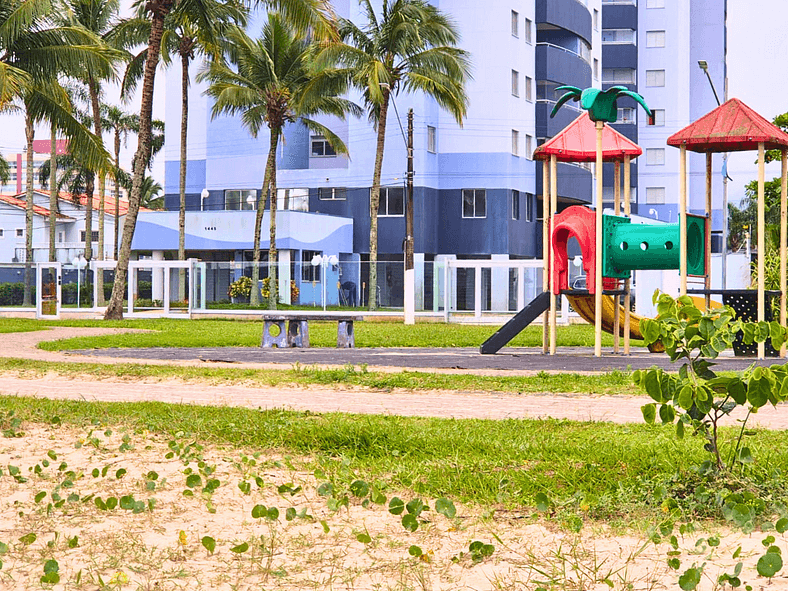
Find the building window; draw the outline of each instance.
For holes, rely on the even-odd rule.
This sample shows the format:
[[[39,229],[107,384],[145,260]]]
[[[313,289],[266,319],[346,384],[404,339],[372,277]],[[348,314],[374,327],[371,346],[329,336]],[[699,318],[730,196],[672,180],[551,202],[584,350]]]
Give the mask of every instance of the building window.
[[[309,212],[309,189],[277,189],[277,209],[282,210],[300,211]]]
[[[646,87],[665,87],[665,70],[646,70]]]
[[[338,187],[331,187],[325,188],[318,188],[318,199],[324,201],[334,200],[338,200],[345,201],[347,197],[347,189]]]
[[[515,70],[511,70],[511,82],[512,86],[511,91],[512,95],[519,98],[519,72]]]
[[[301,258],[301,277],[302,281],[315,282],[319,282],[321,279],[321,265],[314,266],[310,263],[314,257],[323,254],[319,251],[313,251],[303,250]]]
[[[525,25],[525,42],[532,45],[532,21],[526,17],[524,27]]]
[[[58,242],[60,242],[60,243],[64,242],[64,234],[63,232],[59,232],[58,235]]]
[[[315,135],[311,137],[311,157],[333,157],[337,155],[334,149],[323,135]]]
[[[654,117],[654,126],[665,126],[665,109],[654,109],[652,110]]]
[[[534,195],[529,193],[525,193],[525,221],[529,222],[533,222],[533,213]]]
[[[603,29],[602,34],[602,42],[605,44],[634,44],[636,39],[634,29]]]
[[[594,79],[598,80],[599,78],[599,60],[596,58],[594,58],[593,63],[593,73]]]
[[[512,154],[515,156],[519,156],[519,130],[512,130],[511,134],[512,142]]]
[[[97,230],[93,230],[91,234],[91,241],[94,242],[98,242],[99,238],[99,233]],[[87,231],[83,230],[80,233],[80,241],[84,243],[86,239],[86,232]]]
[[[528,160],[532,158],[532,136],[526,134],[525,139],[525,156]]]
[[[665,30],[659,30],[657,31],[647,31],[646,36],[646,46],[649,48],[661,48],[665,47]]]
[[[256,210],[256,200],[257,202],[256,190],[225,190],[225,210]]]
[[[4,236],[4,229],[0,228],[0,238],[3,238]]]
[[[599,12],[596,8],[593,11],[593,22],[594,30],[598,31],[599,29]]]
[[[16,237],[24,237],[24,229],[22,228],[17,228],[16,231]],[[84,231],[83,234],[83,240],[82,240],[84,243]]]
[[[649,204],[665,204],[665,187],[648,187],[646,190],[646,202]]]
[[[665,7],[664,0],[647,0],[646,4],[646,8],[649,9],[661,9]]]
[[[665,148],[647,148],[646,151],[646,165],[665,165]]]
[[[520,192],[517,190],[511,190],[511,202],[512,220],[520,220]]]
[[[635,108],[627,107],[623,108],[617,108],[617,117],[616,124],[634,124],[635,122],[636,112]]]
[[[602,81],[604,85],[606,83],[611,84],[636,84],[636,70],[632,68],[602,68]]]
[[[486,218],[486,189],[462,189],[463,207],[462,218]]]
[[[525,76],[525,99],[530,102],[533,101],[533,81],[531,77]]]
[[[431,153],[437,153],[437,148],[436,127],[431,126],[427,125],[427,151]]]
[[[519,37],[519,13],[513,10],[511,12],[511,34],[515,37]]]
[[[400,217],[404,216],[404,189],[400,187],[381,187],[378,211],[378,217]]]

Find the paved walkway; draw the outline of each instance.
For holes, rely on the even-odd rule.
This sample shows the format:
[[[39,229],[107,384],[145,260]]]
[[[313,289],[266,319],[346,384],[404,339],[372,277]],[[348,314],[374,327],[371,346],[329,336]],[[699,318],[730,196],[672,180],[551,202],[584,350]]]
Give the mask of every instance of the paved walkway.
[[[281,388],[198,384],[172,380],[161,381],[132,379],[97,380],[90,377],[49,375],[29,380],[9,372],[0,374],[0,391],[4,394],[64,399],[115,401],[153,401],[213,405],[229,405],[268,409],[281,408],[319,412],[342,412],[412,416],[495,419],[528,417],[535,418],[550,417],[584,421],[642,422],[640,407],[651,400],[643,396],[603,396],[536,394],[525,395],[498,393],[428,391],[406,391],[380,392],[351,387],[311,387]],[[25,358],[46,361],[99,363],[104,364],[127,362],[205,366],[207,362],[193,359],[137,359],[130,357],[97,356],[91,351],[92,355],[43,351],[35,347],[39,341],[112,333],[123,329],[79,328],[59,327],[48,331],[3,334],[0,340],[0,357]],[[781,406],[775,411],[762,412],[751,419],[754,425],[781,429],[788,428],[788,406]],[[282,367],[281,363],[243,363],[232,367]],[[410,357],[417,358],[423,355],[420,351],[409,350]],[[494,374],[502,375],[499,368]]]

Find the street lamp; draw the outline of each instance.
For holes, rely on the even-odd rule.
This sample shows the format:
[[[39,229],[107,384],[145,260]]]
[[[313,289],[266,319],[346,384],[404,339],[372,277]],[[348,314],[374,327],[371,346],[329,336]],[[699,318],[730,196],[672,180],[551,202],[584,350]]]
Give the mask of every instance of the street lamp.
[[[206,209],[205,208],[205,200],[209,198],[210,197],[210,193],[208,189],[204,188],[201,192],[201,211]]]
[[[322,270],[321,283],[321,301],[324,312],[326,309],[326,293],[327,273],[327,269],[330,264],[333,267],[337,266],[339,262],[337,255],[323,255],[315,254],[311,261],[311,265],[315,267],[321,266]]]
[[[406,227],[404,273],[404,324],[415,324],[415,282],[414,259],[414,229],[413,196],[414,167],[413,132],[413,108],[408,110],[408,134],[406,139],[401,123],[394,95],[390,94],[407,152],[407,194],[406,217]],[[380,87],[391,91],[389,83],[380,83]]]
[[[78,253],[80,254],[72,260],[72,264],[77,270],[77,298],[76,302],[77,308],[81,307],[80,291],[81,281],[80,281],[82,269],[87,265],[87,261],[82,253]]]
[[[728,153],[723,153],[723,194],[722,207],[723,211],[722,250],[721,267],[722,265],[721,285],[722,289],[726,289],[727,281],[727,249],[728,227],[728,178],[727,167]],[[708,63],[704,60],[698,60],[698,67],[704,72],[709,82],[718,106],[721,104],[708,69]],[[727,101],[727,83],[725,86],[726,99]]]

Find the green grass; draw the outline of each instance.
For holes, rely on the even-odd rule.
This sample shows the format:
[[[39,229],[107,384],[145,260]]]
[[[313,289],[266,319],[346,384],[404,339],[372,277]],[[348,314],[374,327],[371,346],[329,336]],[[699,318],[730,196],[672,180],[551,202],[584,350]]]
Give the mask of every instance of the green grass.
[[[287,386],[328,385],[357,386],[386,391],[398,388],[410,390],[440,390],[522,393],[633,394],[633,386],[630,372],[617,371],[596,375],[563,373],[551,374],[544,372],[531,376],[486,376],[403,371],[394,373],[378,372],[351,366],[335,369],[321,369],[309,366],[301,366],[287,370],[265,370],[224,367],[194,367],[135,364],[99,364],[37,361],[22,359],[0,358],[0,371],[14,371],[28,377],[38,377],[48,373],[56,373],[66,376],[88,375],[100,379],[124,378],[178,379],[230,385],[243,384],[254,386]]]
[[[260,321],[203,319],[195,320],[161,319],[111,321],[95,320],[39,321],[1,318],[0,332],[12,332],[16,330],[37,330],[47,326],[114,327],[147,329],[154,332],[142,334],[125,334],[78,338],[42,343],[39,348],[49,350],[124,347],[213,347],[236,346],[256,347],[260,344],[262,325]],[[356,347],[478,347],[500,327],[496,326],[465,325],[436,323],[421,323],[409,326],[397,321],[366,321],[355,324]],[[594,347],[593,327],[589,325],[572,325],[558,328],[557,346]],[[336,322],[310,322],[310,340],[313,347],[333,347],[336,343]],[[541,347],[542,326],[530,326],[513,340],[510,345],[516,347]],[[602,346],[612,346],[612,336],[604,334]],[[643,341],[632,341],[633,346],[641,346]],[[6,324],[15,329],[5,331]]]
[[[99,403],[11,397],[0,397],[0,410],[12,411],[26,420],[49,423],[54,420],[91,428],[99,424],[160,433],[168,439],[181,432],[180,439],[304,457],[345,488],[354,478],[362,478],[388,491],[411,490],[430,499],[443,496],[496,509],[532,506],[537,493],[545,493],[553,504],[553,516],[571,525],[579,519],[605,519],[611,524],[639,524],[639,520],[663,519],[663,501],[679,506],[689,519],[713,515],[714,493],[703,487],[693,467],[708,457],[698,437],[675,438],[671,429],[642,424],[620,425],[552,420],[457,420],[258,410],[151,403]],[[788,455],[780,452],[788,443],[788,433],[757,430],[747,441],[759,463],[749,467],[750,475],[779,500],[785,498],[783,476],[788,470]],[[726,429],[722,437],[729,441],[735,433]]]

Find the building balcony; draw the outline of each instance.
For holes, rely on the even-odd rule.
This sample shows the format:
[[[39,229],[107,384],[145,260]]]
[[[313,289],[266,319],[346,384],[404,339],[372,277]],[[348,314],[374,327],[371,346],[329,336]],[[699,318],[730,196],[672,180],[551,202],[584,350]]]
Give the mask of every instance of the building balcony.
[[[548,43],[536,43],[536,80],[547,80],[562,84],[566,84],[584,88],[591,86],[592,69],[589,63],[579,54],[570,50]]]
[[[555,106],[556,101],[544,99],[538,99],[536,102],[535,116],[536,124],[536,136],[540,138],[549,138],[553,137],[559,133],[577,118],[583,111],[572,103],[565,103],[559,110],[554,118],[550,118],[550,114]]]
[[[545,24],[560,28],[571,32],[585,40],[590,45],[592,41],[592,16],[586,4],[577,0],[536,0],[535,18],[537,25]]]

